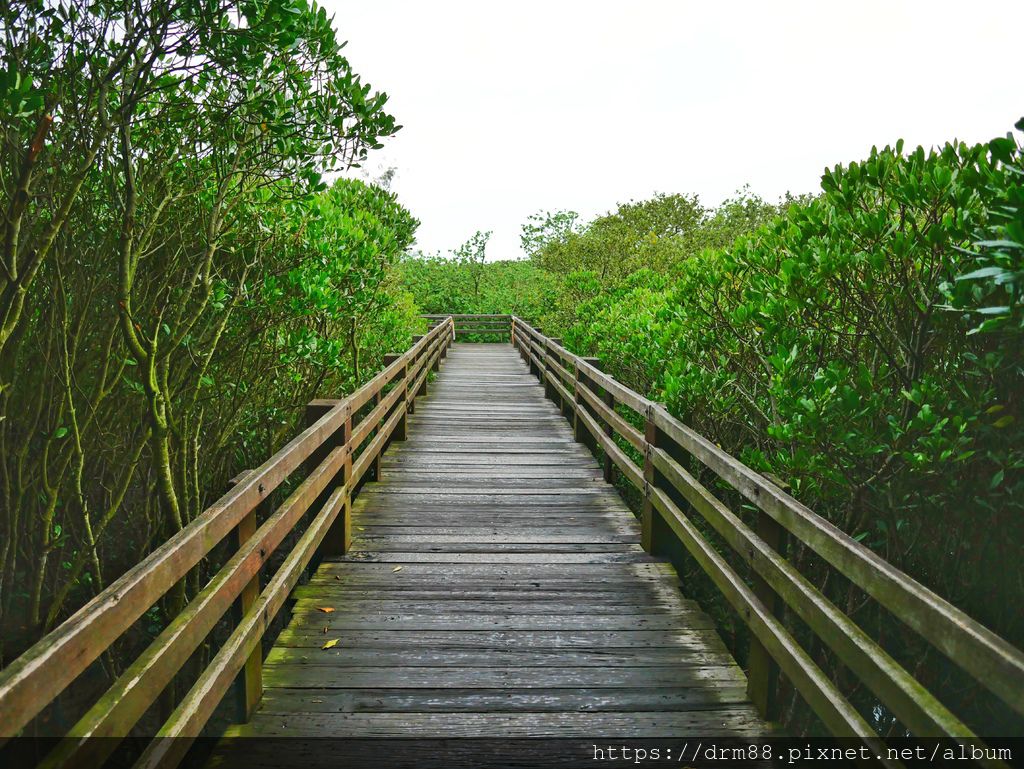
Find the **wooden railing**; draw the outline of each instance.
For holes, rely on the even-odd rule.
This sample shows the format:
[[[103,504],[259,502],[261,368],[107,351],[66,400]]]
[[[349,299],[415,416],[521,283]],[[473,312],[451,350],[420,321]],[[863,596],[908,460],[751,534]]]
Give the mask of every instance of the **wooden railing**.
[[[424,315],[431,327],[444,322],[449,318],[454,321],[455,336],[466,336],[471,335],[484,337],[489,341],[504,341],[510,339],[512,315],[488,314],[475,315],[469,314],[462,314],[444,315],[433,314]]]
[[[225,614],[236,608],[235,627],[136,763],[136,767],[169,767],[178,762],[233,685],[238,687],[244,721],[261,697],[261,638],[316,554],[333,555],[346,553],[351,538],[350,501],[365,476],[379,473],[380,456],[390,439],[404,438],[406,416],[453,339],[454,322],[445,319],[404,353],[388,356],[386,368],[343,400],[315,400],[307,409],[308,427],[266,462],[236,478],[231,489],[193,521],[0,672],[0,740],[15,736],[224,539],[235,536],[238,548],[209,581],[73,727],[45,761],[46,766],[98,766],[138,722]],[[307,476],[261,524],[257,517],[257,509],[298,470]],[[291,532],[301,533],[263,590],[259,583],[262,566]],[[317,511],[304,529],[300,525],[308,509]]]
[[[783,674],[829,730],[836,736],[872,738],[876,733],[780,620],[782,607],[787,606],[916,737],[951,737],[980,744],[970,729],[785,558],[785,538],[798,540],[952,661],[1018,714],[1024,714],[1024,653],[874,553],[772,483],[672,416],[663,406],[634,392],[600,370],[597,359],[577,356],[518,317],[512,317],[512,342],[574,425],[577,439],[586,439],[604,455],[606,480],[615,468],[642,496],[642,539],[645,550],[657,553],[669,538],[677,538],[749,628],[752,638],[748,666],[748,694],[764,716],[774,719],[774,692],[778,676]],[[697,479],[697,464],[701,464],[757,508],[757,526],[749,526]],[[696,512],[748,565],[754,577],[750,586],[694,524]],[[643,460],[634,463],[623,446],[631,447]]]

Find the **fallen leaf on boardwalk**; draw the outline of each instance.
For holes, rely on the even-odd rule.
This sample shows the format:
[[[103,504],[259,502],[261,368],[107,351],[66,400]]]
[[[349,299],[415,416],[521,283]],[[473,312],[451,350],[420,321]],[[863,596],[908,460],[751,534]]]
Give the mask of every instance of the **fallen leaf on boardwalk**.
[[[397,566],[392,569],[392,572],[397,572],[401,570],[402,570],[403,567],[401,566]]]
[[[334,575],[334,579],[340,581],[341,579],[340,575]]]
[[[336,610],[332,607],[318,607],[318,611],[325,613],[330,613],[335,611]]]
[[[323,630],[323,634],[327,634],[328,630],[329,630],[329,626],[324,626]]]
[[[338,639],[332,639],[323,644],[322,649],[329,649],[335,647],[338,643]]]

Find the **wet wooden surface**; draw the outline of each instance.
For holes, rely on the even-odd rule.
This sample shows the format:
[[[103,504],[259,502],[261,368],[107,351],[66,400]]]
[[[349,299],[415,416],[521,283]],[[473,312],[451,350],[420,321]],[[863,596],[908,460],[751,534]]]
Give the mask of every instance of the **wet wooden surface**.
[[[408,424],[408,440],[394,444],[383,458],[381,481],[365,486],[353,508],[354,542],[349,556],[322,564],[309,583],[298,588],[291,620],[264,664],[265,694],[251,723],[230,728],[228,736],[435,737],[684,737],[691,735],[758,737],[765,729],[747,700],[744,677],[701,610],[681,595],[674,569],[642,552],[638,525],[587,449],[573,440],[571,430],[512,347],[504,344],[456,344]]]

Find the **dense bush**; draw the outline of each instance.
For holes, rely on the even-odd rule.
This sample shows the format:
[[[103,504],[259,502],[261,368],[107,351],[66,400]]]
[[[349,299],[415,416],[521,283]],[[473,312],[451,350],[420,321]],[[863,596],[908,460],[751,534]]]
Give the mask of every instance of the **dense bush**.
[[[419,323],[409,297],[394,284],[394,264],[412,239],[417,222],[387,193],[347,180],[327,189],[320,174],[350,166],[397,129],[381,95],[360,82],[343,55],[327,12],[300,0],[259,0],[243,4],[206,0],[114,4],[20,0],[0,10],[5,43],[0,70],[0,196],[5,215],[0,294],[0,665],[197,515],[239,470],[260,463],[293,433],[308,398],[344,392],[380,363],[382,351],[404,347]],[[202,582],[198,570],[146,618],[153,633]]]
[[[614,375],[666,402],[673,412],[758,470],[775,479],[812,508],[1004,636],[1022,644],[1024,631],[1019,610],[1024,528],[1024,438],[1021,425],[1022,347],[1010,328],[1019,328],[1020,150],[1012,140],[998,140],[991,146],[951,145],[903,154],[900,146],[875,149],[865,161],[825,172],[820,197],[791,205],[784,214],[726,247],[707,249],[668,268],[640,271],[610,285],[597,278],[561,332],[579,352],[600,355]],[[877,627],[912,669],[934,671],[934,686],[961,686],[956,673],[921,646],[903,626],[878,613],[854,587],[829,583],[832,600],[866,624]],[[979,318],[1000,318],[1000,327],[982,326],[991,333],[970,334]],[[814,566],[808,552],[793,554],[807,568]],[[841,668],[823,657],[821,661],[839,677]],[[888,724],[883,712],[874,714],[881,727]],[[951,303],[972,313],[950,311]]]
[[[552,275],[526,260],[485,261],[485,249],[490,233],[478,233],[449,256],[419,254],[407,256],[401,266],[403,287],[410,292],[418,308],[425,314],[453,313],[458,314],[515,314],[525,318],[536,319],[555,301],[557,281]]]

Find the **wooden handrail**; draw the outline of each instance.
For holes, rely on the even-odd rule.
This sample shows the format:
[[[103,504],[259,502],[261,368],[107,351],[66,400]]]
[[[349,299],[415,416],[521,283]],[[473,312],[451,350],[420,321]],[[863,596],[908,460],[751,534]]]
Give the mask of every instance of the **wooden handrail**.
[[[240,670],[259,645],[260,638],[297,578],[309,563],[343,506],[349,503],[365,473],[377,459],[454,337],[454,321],[445,319],[351,395],[340,400],[261,466],[244,474],[234,486],[204,512],[0,672],[0,742],[15,735],[62,692],[149,609],[326,443],[333,447],[281,505],[237,550],[203,588],[76,724],[47,759],[47,765],[95,765],[116,747],[117,739],[94,740],[90,737],[124,738],[234,602],[252,582],[270,555],[299,523],[310,506],[325,492],[331,495],[266,588],[245,612],[231,637],[165,725],[160,733],[196,737]],[[376,404],[353,426],[352,417],[373,400]],[[386,387],[405,379],[385,394]]]
[[[661,405],[633,391],[520,318],[512,316],[512,342],[548,389],[586,430],[624,478],[634,485],[644,500],[644,515],[658,518],[643,521],[646,548],[660,550],[657,538],[671,533],[685,547],[751,629],[752,644],[758,644],[830,730],[838,736],[875,737],[875,733],[781,623],[765,595],[751,588],[692,522],[688,509],[696,511],[746,563],[765,585],[800,617],[825,645],[916,735],[977,740],[972,731],[849,617],[842,612],[761,535],[767,527],[750,528],[678,461],[679,457],[694,458],[758,508],[760,520],[785,530],[878,602],[1016,712],[1024,715],[1024,653],[845,533],[732,456],[676,419]],[[751,699],[764,711],[768,709],[766,691],[751,691]],[[645,459],[640,467],[617,442],[621,439]],[[616,407],[625,407],[648,428],[639,430]],[[751,670],[750,686],[764,687],[765,676]]]
[[[511,333],[512,316],[507,314],[452,314],[448,315],[428,314],[422,316],[432,326],[450,319],[454,322],[454,333],[456,337],[462,335],[470,335],[497,336],[509,338]]]

